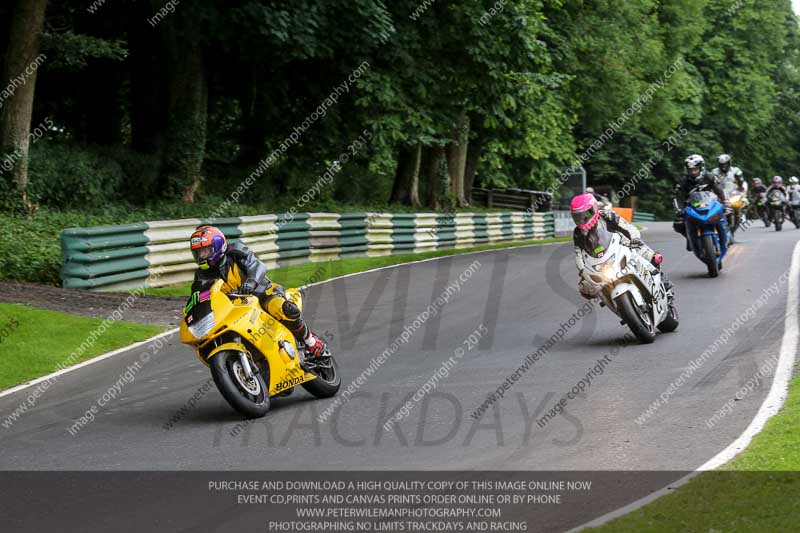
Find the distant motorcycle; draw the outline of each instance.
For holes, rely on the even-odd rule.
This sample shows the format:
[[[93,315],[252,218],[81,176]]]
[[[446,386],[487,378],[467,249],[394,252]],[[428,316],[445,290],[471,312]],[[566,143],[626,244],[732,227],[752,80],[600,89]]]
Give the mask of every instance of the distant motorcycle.
[[[786,196],[780,189],[774,189],[769,192],[767,206],[768,207],[769,219],[775,226],[775,231],[781,231],[785,215]]]
[[[795,190],[789,189],[789,216],[796,228],[800,228],[800,190],[794,189]]]
[[[665,332],[674,331],[679,325],[677,311],[672,293],[665,290],[661,272],[629,247],[623,244],[621,234],[610,232],[604,228],[598,228],[598,244],[592,253],[583,252],[584,268],[582,278],[598,293],[603,305],[620,317],[642,343],[652,343],[656,337],[655,329]]]
[[[766,192],[760,192],[757,196],[754,203],[755,218],[761,219],[767,229],[771,224],[767,204],[767,197]]]
[[[691,249],[697,258],[706,264],[709,276],[713,278],[717,277],[724,257],[727,251],[727,245],[723,246],[720,236],[724,231],[720,222],[724,214],[724,207],[715,194],[709,191],[701,190],[693,190],[689,195],[687,204],[684,209],[686,232]]]
[[[733,240],[735,234],[742,226],[746,224],[747,219],[746,212],[749,205],[749,202],[744,193],[732,182],[727,182],[724,189],[730,203],[732,211],[728,218],[728,223],[730,231],[731,240]]]

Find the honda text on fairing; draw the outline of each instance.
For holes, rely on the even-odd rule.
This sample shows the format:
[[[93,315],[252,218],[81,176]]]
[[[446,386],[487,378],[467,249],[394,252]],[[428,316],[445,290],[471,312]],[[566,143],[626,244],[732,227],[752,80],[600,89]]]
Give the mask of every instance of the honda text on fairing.
[[[656,327],[663,332],[673,332],[678,326],[678,316],[671,290],[665,288],[660,270],[623,243],[623,237],[617,233],[612,233],[601,227],[598,231],[598,244],[593,253],[584,252],[584,269],[581,275],[583,281],[591,286],[601,299],[602,304],[619,316],[641,342],[650,343],[654,341]]]
[[[683,212],[686,225],[687,238],[690,248],[698,259],[705,263],[710,277],[717,277],[727,250],[726,241],[720,237],[726,229],[721,225],[721,221],[724,216],[724,208],[715,194],[705,190],[695,190],[690,193],[687,204]]]
[[[329,354],[322,358],[302,358],[295,337],[289,329],[262,309],[256,296],[234,292],[225,293],[222,289],[223,281],[217,280],[210,283],[196,282],[192,288],[192,294],[185,308],[180,330],[180,341],[194,348],[197,356],[210,370],[216,385],[222,395],[235,410],[247,417],[253,418],[264,416],[270,408],[270,397],[290,395],[299,384],[317,398],[332,397],[338,392],[341,382],[337,364],[333,356]],[[286,289],[286,297],[299,300],[301,294],[295,289]]]

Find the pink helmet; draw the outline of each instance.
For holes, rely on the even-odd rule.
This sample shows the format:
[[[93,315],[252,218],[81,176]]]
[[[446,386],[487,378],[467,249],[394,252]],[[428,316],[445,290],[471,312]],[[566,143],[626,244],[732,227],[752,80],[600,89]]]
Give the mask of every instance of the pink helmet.
[[[573,219],[578,228],[585,232],[587,232],[595,226],[600,216],[600,211],[598,203],[594,196],[590,193],[586,193],[575,196],[571,201],[570,208]]]

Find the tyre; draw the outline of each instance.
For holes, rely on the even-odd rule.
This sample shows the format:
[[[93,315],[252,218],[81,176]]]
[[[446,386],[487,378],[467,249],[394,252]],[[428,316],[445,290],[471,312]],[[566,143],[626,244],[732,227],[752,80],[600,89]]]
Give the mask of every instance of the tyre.
[[[713,238],[711,235],[704,235],[702,242],[709,277],[716,278],[719,274],[719,266],[717,260],[717,253]]]
[[[329,361],[325,361],[309,372],[316,375],[317,379],[301,384],[309,393],[318,398],[328,398],[336,395],[340,388],[341,384],[341,377],[339,373],[338,365],[334,357],[331,356],[322,358]]]
[[[674,301],[669,301],[669,308],[667,317],[658,326],[659,331],[666,333],[675,331],[678,327],[679,323],[678,313]]]
[[[246,379],[240,360],[240,352],[234,351],[224,351],[213,356],[209,362],[213,379],[223,398],[238,412],[248,418],[261,418],[268,412],[270,405],[268,388],[265,384],[265,377],[260,373],[254,375],[252,379]]]
[[[615,302],[621,316],[626,324],[641,343],[648,344],[654,341],[656,334],[652,323],[647,315],[643,313],[640,308],[636,305],[631,293],[623,293]]]

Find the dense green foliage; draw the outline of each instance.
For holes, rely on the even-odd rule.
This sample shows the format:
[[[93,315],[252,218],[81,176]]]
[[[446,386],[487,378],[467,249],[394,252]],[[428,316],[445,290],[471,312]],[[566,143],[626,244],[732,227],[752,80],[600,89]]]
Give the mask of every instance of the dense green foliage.
[[[39,69],[32,125],[53,121],[45,140],[35,140],[30,157],[29,197],[41,206],[64,208],[119,201],[143,206],[165,197],[191,203],[226,197],[257,168],[257,179],[248,192],[248,203],[288,208],[336,161],[349,154],[332,184],[322,187],[310,205],[334,202],[384,204],[390,200],[439,207],[463,202],[473,184],[543,188],[555,182],[561,170],[589,150],[585,163],[591,183],[619,188],[645,166],[649,176],[636,182],[635,193],[650,210],[668,211],[666,197],[687,153],[702,152],[711,162],[720,151],[731,152],[748,177],[796,173],[800,163],[800,31],[789,0],[641,0],[633,3],[608,0],[360,0],[294,1],[261,0],[105,1],[49,0],[40,48],[47,58]],[[16,1],[0,6],[0,32],[14,16]],[[410,167],[416,192],[399,194],[412,182],[398,181]],[[13,192],[13,184],[0,178],[0,189]]]

